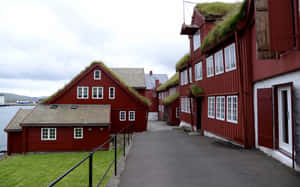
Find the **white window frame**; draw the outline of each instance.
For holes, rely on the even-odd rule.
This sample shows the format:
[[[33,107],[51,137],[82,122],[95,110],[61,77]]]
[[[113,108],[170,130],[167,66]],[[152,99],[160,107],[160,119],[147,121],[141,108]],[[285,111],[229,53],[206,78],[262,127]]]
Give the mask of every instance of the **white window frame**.
[[[94,70],[94,80],[101,80],[101,70]],[[99,77],[96,77],[96,73],[99,72]]]
[[[179,118],[180,116],[180,112],[179,107],[176,107],[176,118]]]
[[[189,82],[192,83],[193,82],[192,75],[192,67],[189,67]]]
[[[213,56],[209,56],[211,57],[206,58],[206,62],[207,74],[208,79],[209,77],[213,77],[214,75],[214,67]]]
[[[109,93],[109,99],[115,99],[115,87],[109,87],[109,91],[108,89]],[[112,97],[110,90],[113,89],[113,95]]]
[[[56,134],[57,136],[56,132],[56,128],[41,128],[41,140],[56,140]],[[54,138],[50,138],[50,129],[54,129],[55,131],[55,137]],[[43,136],[43,130],[47,130],[47,136],[45,139]]]
[[[120,111],[119,116],[120,121],[126,121],[126,111]],[[124,114],[124,119],[122,119],[122,114]]]
[[[199,29],[193,36],[193,45],[194,51],[198,49],[199,47],[200,49],[201,44],[201,40],[200,31]]]
[[[135,111],[129,111],[128,114],[129,121],[135,121]],[[133,118],[131,118],[131,114],[133,114]]]
[[[216,53],[214,54],[215,64],[215,74],[218,75],[224,73],[223,57],[223,49],[220,50]]]
[[[195,80],[198,81],[203,79],[202,68],[202,62],[200,61],[199,63],[195,64]]]
[[[238,122],[238,96],[234,95],[236,96],[227,96],[227,121],[233,123],[237,124]],[[234,115],[236,115],[236,120],[232,119],[234,118]],[[233,102],[235,99],[236,103]],[[236,107],[233,106],[235,105]]]
[[[217,96],[216,99],[216,119],[224,121],[225,119],[225,96]]]
[[[92,87],[92,99],[103,99],[103,93],[104,88],[102,87]],[[101,95],[102,95],[100,98],[99,96],[99,92],[100,88],[102,91]],[[94,89],[96,89],[96,97],[94,97]]]
[[[89,97],[89,87],[85,86],[78,86],[77,89],[77,99],[88,99]],[[84,89],[87,89],[87,97],[84,97]],[[79,93],[80,91],[78,90],[82,89],[82,93],[81,97],[79,97]]]
[[[214,119],[215,117],[215,98],[214,96],[210,96],[209,98],[208,96],[208,118]]]
[[[83,128],[81,127],[78,127],[74,128],[74,139],[83,139]],[[81,134],[80,135],[82,136],[76,136],[77,134],[76,135],[76,130],[80,130]]]
[[[232,44],[228,46],[224,49],[225,57],[225,71],[227,72],[231,71],[236,70],[236,52],[235,43]]]

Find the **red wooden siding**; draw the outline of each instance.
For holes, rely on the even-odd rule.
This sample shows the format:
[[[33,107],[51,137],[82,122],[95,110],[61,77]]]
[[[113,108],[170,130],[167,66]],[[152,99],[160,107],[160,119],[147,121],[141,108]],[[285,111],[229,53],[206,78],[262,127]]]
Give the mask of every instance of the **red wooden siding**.
[[[257,101],[258,106],[257,110],[258,114],[258,144],[265,147],[272,148],[273,148],[273,118],[272,97],[272,88],[266,88],[262,89],[258,89],[257,92]]]
[[[146,131],[147,129],[147,120],[144,119],[147,119],[147,112],[144,110],[136,110],[135,113],[135,121],[129,121],[129,110],[125,108],[124,109],[116,110],[112,110],[111,115],[112,124],[114,124],[111,128],[111,132],[116,133],[120,132],[120,130],[129,125],[134,125],[135,131],[138,132]],[[126,120],[124,121],[120,121],[120,111],[126,111]]]
[[[9,156],[12,153],[19,153],[23,152],[23,145],[22,136],[22,132],[7,132],[7,152]]]
[[[154,90],[146,90],[145,93],[145,97],[149,99],[151,102],[151,106],[149,108],[149,112],[158,112],[158,96],[156,95],[156,91]],[[154,96],[155,93],[155,98]]]
[[[83,127],[83,139],[74,139],[74,127],[56,127],[56,140],[41,140],[41,127],[23,127],[23,132],[25,132],[24,129],[26,129],[26,133],[27,139],[25,152],[46,151],[44,152],[55,151],[87,151],[92,150],[96,148],[107,140],[110,136],[109,132],[109,128],[105,127]],[[108,145],[103,149],[108,149],[110,145]]]
[[[168,116],[168,121],[167,121],[169,125],[178,126],[180,121],[179,118],[176,118],[176,110],[177,106],[179,109],[179,99],[176,99],[174,102],[168,105],[167,104]]]

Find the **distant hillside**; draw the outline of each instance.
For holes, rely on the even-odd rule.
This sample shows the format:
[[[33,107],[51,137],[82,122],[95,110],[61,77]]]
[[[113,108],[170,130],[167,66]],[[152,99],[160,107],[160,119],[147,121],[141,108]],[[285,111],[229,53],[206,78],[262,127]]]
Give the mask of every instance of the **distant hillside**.
[[[5,102],[8,103],[12,103],[17,101],[18,100],[29,100],[34,101],[36,102],[40,100],[38,99],[42,99],[46,97],[32,97],[21,95],[19,95],[11,93],[0,93],[1,96],[2,94],[5,98]]]

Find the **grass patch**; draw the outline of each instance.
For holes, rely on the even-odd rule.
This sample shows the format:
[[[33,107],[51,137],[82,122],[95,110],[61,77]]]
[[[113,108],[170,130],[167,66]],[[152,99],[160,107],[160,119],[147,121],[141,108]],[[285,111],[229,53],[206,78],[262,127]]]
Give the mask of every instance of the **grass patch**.
[[[179,74],[177,71],[177,73],[173,75],[170,79],[163,84],[157,88],[157,91],[163,91],[167,89],[169,87],[176,85],[178,85],[179,81]]]
[[[179,99],[179,92],[177,92],[165,98],[162,102],[164,105],[167,105],[171,103],[177,99],[178,97]]]
[[[204,93],[203,89],[199,87],[201,86],[197,85],[191,85],[190,87],[191,91],[194,96],[197,96]]]
[[[198,3],[196,6],[197,10],[204,16],[206,17],[209,16],[219,16],[221,17],[226,15],[230,12],[231,12],[233,8],[240,5],[240,3],[228,3],[218,2],[214,2],[212,3]]]
[[[178,71],[184,67],[185,67],[185,66],[188,62],[190,59],[190,53],[189,53],[185,55],[176,63],[176,71]]]
[[[53,153],[45,154],[21,155],[8,158],[0,161],[0,166],[1,170],[0,175],[0,186],[11,187],[18,186],[31,187],[48,186],[51,182],[64,173],[87,155],[88,155],[88,152],[81,152],[79,153]],[[101,151],[97,152],[93,155],[93,186],[95,186],[98,182],[108,167],[110,163],[114,158],[114,151]],[[88,186],[88,160],[87,160],[63,179],[55,185],[58,186],[70,186],[74,187],[78,186]],[[107,182],[112,174],[113,170],[112,169],[106,177],[102,186]]]
[[[201,46],[202,51],[203,50],[207,49],[221,40],[222,38],[235,30],[238,23],[246,16],[247,4],[247,0],[243,0],[245,1],[242,3],[235,3],[237,4],[230,9],[232,9],[230,13],[228,13],[224,20],[216,24],[216,26],[208,33],[203,42]]]

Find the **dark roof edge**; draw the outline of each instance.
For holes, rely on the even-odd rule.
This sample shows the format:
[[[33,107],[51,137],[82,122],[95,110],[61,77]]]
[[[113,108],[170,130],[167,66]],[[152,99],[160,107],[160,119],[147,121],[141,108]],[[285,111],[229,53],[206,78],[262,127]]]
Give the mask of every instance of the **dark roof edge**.
[[[108,123],[22,123],[19,125],[24,126],[108,126],[112,123],[110,122]]]

